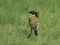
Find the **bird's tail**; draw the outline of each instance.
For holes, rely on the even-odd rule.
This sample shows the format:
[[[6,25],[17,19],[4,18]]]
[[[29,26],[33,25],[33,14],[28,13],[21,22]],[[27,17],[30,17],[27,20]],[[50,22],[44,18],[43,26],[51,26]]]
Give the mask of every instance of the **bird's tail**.
[[[35,36],[38,36],[38,31],[36,30],[34,30]]]

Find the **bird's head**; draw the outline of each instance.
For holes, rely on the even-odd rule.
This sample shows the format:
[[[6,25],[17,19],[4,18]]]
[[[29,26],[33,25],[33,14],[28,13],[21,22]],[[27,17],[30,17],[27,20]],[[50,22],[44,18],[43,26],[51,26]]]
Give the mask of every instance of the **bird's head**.
[[[35,11],[30,11],[29,14],[30,12],[30,16],[35,16],[39,18],[39,13]]]

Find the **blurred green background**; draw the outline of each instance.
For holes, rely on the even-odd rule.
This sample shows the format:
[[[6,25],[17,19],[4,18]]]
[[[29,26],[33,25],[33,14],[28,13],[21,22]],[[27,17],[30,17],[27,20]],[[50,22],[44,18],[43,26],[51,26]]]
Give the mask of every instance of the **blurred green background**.
[[[0,0],[0,45],[60,45],[60,0]],[[27,37],[30,33],[30,28],[28,23],[28,19],[29,15],[28,12],[32,10],[40,12],[39,13],[40,19],[39,17],[40,23],[39,21],[40,25],[39,30],[38,29],[39,34],[38,37],[35,37],[34,34],[34,32],[30,38],[27,38]]]

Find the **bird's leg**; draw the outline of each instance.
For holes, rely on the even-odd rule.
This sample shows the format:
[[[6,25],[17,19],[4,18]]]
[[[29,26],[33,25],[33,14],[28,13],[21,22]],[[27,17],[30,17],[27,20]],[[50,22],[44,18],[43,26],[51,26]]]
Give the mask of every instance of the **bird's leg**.
[[[31,36],[32,32],[32,28],[31,27],[31,31],[29,35],[28,34],[28,38]]]
[[[34,30],[35,36],[39,35],[38,34],[38,31],[36,30]]]

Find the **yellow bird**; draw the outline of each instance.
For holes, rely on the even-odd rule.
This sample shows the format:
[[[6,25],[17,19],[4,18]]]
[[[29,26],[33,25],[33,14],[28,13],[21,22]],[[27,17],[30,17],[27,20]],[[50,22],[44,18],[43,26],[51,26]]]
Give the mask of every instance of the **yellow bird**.
[[[32,32],[33,29],[34,31],[35,36],[39,35],[38,34],[39,22],[39,13],[35,11],[30,11],[29,14],[29,22],[31,29],[31,35],[30,33],[28,37],[31,36]]]

